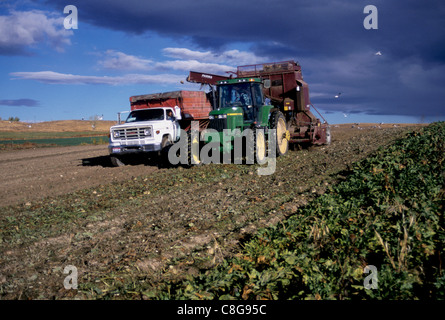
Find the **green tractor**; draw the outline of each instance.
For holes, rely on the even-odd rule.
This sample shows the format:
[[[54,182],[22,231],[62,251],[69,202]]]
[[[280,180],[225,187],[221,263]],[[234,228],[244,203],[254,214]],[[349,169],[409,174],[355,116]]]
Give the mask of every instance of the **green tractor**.
[[[279,109],[270,104],[266,104],[263,92],[263,83],[260,78],[238,78],[219,81],[216,86],[216,91],[217,107],[209,113],[209,118],[210,122],[204,134],[204,141],[208,144],[217,139],[221,145],[220,150],[225,155],[234,154],[236,159],[245,156],[247,162],[254,160],[259,163],[263,163],[267,156],[268,148],[272,153],[271,145],[276,146],[276,155],[281,156],[286,154],[289,146],[288,143],[290,137],[285,118]],[[268,144],[272,137],[276,139],[276,143]],[[219,136],[215,138],[215,131]],[[274,129],[277,131],[272,131],[267,129]],[[241,145],[235,142],[240,141]]]

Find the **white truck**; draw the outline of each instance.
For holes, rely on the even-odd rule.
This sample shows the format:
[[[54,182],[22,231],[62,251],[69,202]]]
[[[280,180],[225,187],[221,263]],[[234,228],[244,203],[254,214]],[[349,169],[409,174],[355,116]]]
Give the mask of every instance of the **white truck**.
[[[211,104],[206,95],[203,91],[175,91],[173,92],[160,93],[130,97],[131,109],[130,113],[124,123],[120,123],[110,128],[110,142],[108,147],[111,163],[115,166],[123,166],[133,156],[137,154],[152,153],[160,153],[163,149],[179,140],[181,129],[190,131],[191,121],[201,121],[200,127],[206,127],[208,120],[208,114],[211,110]]]

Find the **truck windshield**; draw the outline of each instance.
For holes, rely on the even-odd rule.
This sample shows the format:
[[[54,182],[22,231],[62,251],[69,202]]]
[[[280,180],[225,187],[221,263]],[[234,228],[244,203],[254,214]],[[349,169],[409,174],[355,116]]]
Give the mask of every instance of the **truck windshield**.
[[[145,121],[149,121],[164,120],[164,110],[162,109],[148,109],[144,110],[140,110],[132,111],[129,115],[125,122],[127,123],[134,122]]]

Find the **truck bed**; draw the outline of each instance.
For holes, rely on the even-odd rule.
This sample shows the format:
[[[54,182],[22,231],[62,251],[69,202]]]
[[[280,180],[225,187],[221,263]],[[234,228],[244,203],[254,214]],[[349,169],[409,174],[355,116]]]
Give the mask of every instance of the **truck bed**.
[[[130,97],[131,110],[135,110],[158,107],[173,107],[177,106],[181,108],[181,114],[183,119],[194,120],[201,120],[208,119],[209,113],[212,109],[211,104],[204,91],[188,91],[182,90],[180,91],[175,91],[162,93],[158,93],[134,96]]]

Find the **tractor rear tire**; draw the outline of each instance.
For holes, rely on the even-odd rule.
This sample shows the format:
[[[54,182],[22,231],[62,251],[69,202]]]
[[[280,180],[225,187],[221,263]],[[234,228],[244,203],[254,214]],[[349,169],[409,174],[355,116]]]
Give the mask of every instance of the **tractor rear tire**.
[[[276,129],[276,137],[277,141],[276,146],[276,152],[277,156],[283,156],[287,154],[289,147],[289,132],[287,126],[286,120],[283,114],[279,110],[272,113],[270,120],[271,126],[272,129]]]
[[[256,163],[260,164],[264,164],[266,159],[267,149],[266,144],[266,140],[264,130],[259,130],[257,129],[255,133],[255,157]]]

